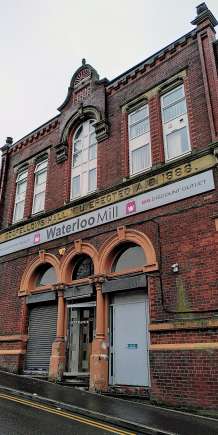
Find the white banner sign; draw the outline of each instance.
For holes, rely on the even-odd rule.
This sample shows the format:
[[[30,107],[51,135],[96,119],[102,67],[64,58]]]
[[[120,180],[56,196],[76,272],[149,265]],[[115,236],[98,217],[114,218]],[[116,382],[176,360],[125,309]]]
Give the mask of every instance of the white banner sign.
[[[78,217],[69,219],[63,222],[42,229],[0,244],[0,256],[2,256],[31,247],[43,244],[44,243],[53,240],[91,228],[127,217],[139,213],[155,208],[209,191],[215,188],[212,169],[208,171],[173,183],[168,185],[120,202],[114,205],[108,206],[83,215]]]

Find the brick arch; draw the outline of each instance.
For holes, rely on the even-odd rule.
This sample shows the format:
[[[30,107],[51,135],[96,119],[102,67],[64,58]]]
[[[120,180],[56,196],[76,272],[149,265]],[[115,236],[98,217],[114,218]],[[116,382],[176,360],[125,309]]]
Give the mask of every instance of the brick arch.
[[[36,258],[28,265],[23,274],[20,286],[19,294],[28,293],[29,293],[35,288],[35,284],[34,284],[36,276],[36,272],[38,268],[40,265],[49,264],[54,267],[56,274],[57,278],[57,282],[60,282],[60,262],[57,258],[57,257],[52,254],[47,253],[43,252],[40,252],[39,256]],[[45,287],[47,286],[43,286],[43,290]]]
[[[126,242],[130,242],[134,243],[142,248],[144,252],[147,262],[144,269],[148,271],[158,270],[158,265],[155,250],[151,241],[147,235],[138,231],[134,230],[127,229],[124,227],[119,227],[117,230],[117,234],[113,236],[106,240],[100,250],[99,255],[99,273],[110,273],[117,249],[122,243]]]
[[[67,283],[71,283],[72,281],[71,277],[72,275],[72,267],[71,267],[73,259],[77,256],[83,254],[88,255],[92,259],[94,266],[94,274],[98,273],[99,269],[99,266],[98,253],[94,246],[88,243],[83,243],[82,241],[78,240],[79,241],[75,241],[74,246],[62,261],[60,273],[61,278],[61,282]]]

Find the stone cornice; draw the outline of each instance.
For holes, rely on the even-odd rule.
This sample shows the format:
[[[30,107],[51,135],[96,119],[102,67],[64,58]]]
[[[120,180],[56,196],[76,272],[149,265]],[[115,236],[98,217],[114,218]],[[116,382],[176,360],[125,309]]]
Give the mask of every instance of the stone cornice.
[[[48,123],[43,125],[22,139],[11,146],[9,150],[8,149],[9,154],[13,154],[27,146],[27,145],[32,144],[44,137],[52,131],[55,130],[59,123],[59,119],[54,119],[49,122]]]
[[[119,76],[113,80],[109,83],[106,89],[107,93],[110,94],[126,85],[131,81],[139,78],[143,75],[151,71],[154,67],[158,66],[162,63],[167,60],[167,61],[186,45],[191,43],[195,40],[197,35],[196,30],[190,32],[164,48],[137,65],[129,70],[125,73]]]

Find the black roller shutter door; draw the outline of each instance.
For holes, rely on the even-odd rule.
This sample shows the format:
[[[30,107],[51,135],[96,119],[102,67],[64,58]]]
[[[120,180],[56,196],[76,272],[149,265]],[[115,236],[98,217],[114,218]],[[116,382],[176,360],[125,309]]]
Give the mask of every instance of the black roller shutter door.
[[[26,364],[26,370],[34,371],[35,370],[43,370],[48,371],[49,367],[52,345],[55,339],[56,335],[57,313],[57,305],[53,304],[45,305],[37,305],[30,308],[29,317],[29,337],[27,345]]]

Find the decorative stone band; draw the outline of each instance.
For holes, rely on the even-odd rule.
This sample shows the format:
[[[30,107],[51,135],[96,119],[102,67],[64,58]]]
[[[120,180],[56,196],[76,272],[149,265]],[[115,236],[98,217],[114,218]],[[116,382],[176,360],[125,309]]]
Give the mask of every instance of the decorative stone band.
[[[197,343],[172,343],[156,344],[152,344],[149,346],[149,350],[152,351],[170,351],[191,350],[206,350],[204,351],[211,349],[218,350],[218,342],[201,342]]]
[[[8,336],[0,336],[0,342],[18,342],[16,341],[26,342],[28,338],[28,336],[26,335],[10,335]]]
[[[213,328],[218,329],[218,319],[204,319],[200,320],[185,321],[171,322],[149,324],[149,331],[152,332],[157,332],[175,330],[180,330],[187,329],[185,330],[196,329],[209,329]]]
[[[40,219],[38,219],[24,225],[20,225],[11,231],[2,232],[0,235],[0,244],[10,240],[41,229],[67,220],[68,219],[77,217],[101,208],[107,206],[118,203],[121,201],[143,193],[153,191],[152,189],[156,189],[167,184],[189,177],[213,167],[216,165],[216,159],[214,155],[207,155],[191,161],[188,163],[183,163],[176,166],[163,172],[150,176],[147,173],[142,180],[138,182],[133,182],[129,185],[114,191],[101,195],[94,199],[90,200],[84,199],[84,202],[73,206]]]
[[[22,349],[4,349],[6,350],[2,349],[4,350],[0,350],[0,355],[16,355],[25,354],[26,352],[26,350]]]
[[[197,195],[203,193],[207,192],[215,188],[213,175],[213,171],[210,170],[167,185],[157,189],[135,196],[129,200],[127,199],[112,206],[107,206],[75,218],[69,219],[68,220],[37,231],[5,242],[0,244],[0,256],[2,256],[34,246],[38,246],[42,244],[68,235],[73,234],[127,217],[140,213]]]

